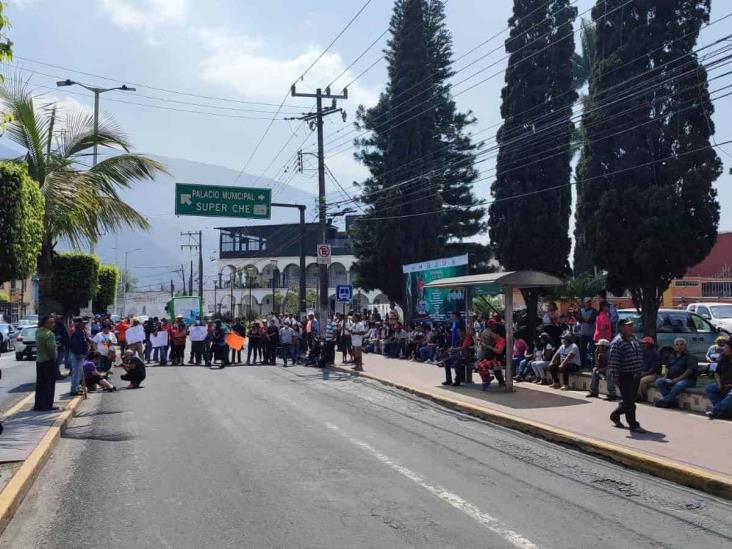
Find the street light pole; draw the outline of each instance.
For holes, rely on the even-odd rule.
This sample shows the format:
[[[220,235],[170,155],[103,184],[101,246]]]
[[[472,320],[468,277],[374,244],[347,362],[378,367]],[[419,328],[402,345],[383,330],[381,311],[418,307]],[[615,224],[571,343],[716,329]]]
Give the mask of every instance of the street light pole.
[[[276,289],[276,270],[278,261],[275,259],[271,259],[272,273],[272,286],[273,296],[272,294],[273,302],[273,315],[276,314],[277,310],[276,295],[275,293]]]
[[[76,82],[69,79],[61,81],[57,81],[57,87],[64,87],[77,85],[86,89],[94,93],[94,138],[93,151],[92,168],[96,167],[98,160],[98,145],[99,123],[100,99],[100,94],[110,91],[116,90],[133,92],[137,89],[125,85],[109,88],[102,88],[89,86],[82,83]],[[90,239],[89,247],[90,249],[89,253],[93,256],[95,249],[95,239]],[[92,301],[90,297],[88,307],[91,311],[92,305]]]

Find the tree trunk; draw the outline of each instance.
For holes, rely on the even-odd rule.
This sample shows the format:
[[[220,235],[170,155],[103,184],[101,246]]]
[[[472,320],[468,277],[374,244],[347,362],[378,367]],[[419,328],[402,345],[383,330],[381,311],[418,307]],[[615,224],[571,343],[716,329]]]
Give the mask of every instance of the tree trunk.
[[[53,297],[53,286],[52,282],[53,262],[53,243],[44,239],[41,250],[37,260],[37,268],[39,279],[39,296],[38,311],[39,315],[44,315],[52,313],[61,312],[59,303]]]
[[[536,337],[537,316],[539,292],[538,289],[530,289],[526,290],[521,290],[526,304],[526,312],[527,316],[526,321],[526,329],[525,340],[530,343],[533,342]]]
[[[643,335],[652,337],[656,340],[657,320],[657,316],[660,305],[660,301],[657,297],[657,291],[656,287],[649,287],[641,289],[640,301]]]

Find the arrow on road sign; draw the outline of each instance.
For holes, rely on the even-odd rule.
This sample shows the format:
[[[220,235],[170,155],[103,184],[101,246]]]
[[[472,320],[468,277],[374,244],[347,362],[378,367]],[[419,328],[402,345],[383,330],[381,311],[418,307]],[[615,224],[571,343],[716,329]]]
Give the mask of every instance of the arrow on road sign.
[[[180,203],[183,205],[191,205],[192,203],[191,199],[192,195],[190,194],[181,194],[180,199]]]

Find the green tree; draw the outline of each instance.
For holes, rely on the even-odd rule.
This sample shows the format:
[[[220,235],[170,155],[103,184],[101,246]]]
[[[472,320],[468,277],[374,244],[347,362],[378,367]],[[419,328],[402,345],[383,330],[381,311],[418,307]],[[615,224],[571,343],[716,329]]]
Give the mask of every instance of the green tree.
[[[370,131],[369,136],[355,141],[359,151],[356,156],[370,171],[370,177],[360,185],[367,213],[357,221],[354,233],[354,247],[360,284],[365,289],[379,288],[393,300],[402,301],[404,289],[401,268],[403,264],[471,250],[474,262],[487,261],[486,247],[468,244],[463,241],[484,229],[482,204],[474,195],[469,185],[478,177],[474,165],[476,147],[472,142],[467,129],[475,122],[472,113],[459,113],[451,96],[449,79],[452,75],[452,36],[445,26],[444,0],[396,0],[390,24],[391,37],[385,51],[388,67],[388,83],[376,106],[366,110],[362,105],[357,112],[357,128]],[[425,215],[443,207],[441,213]]]
[[[10,21],[4,14],[7,2],[0,1],[0,62],[8,62],[12,61],[13,57],[12,47],[13,43],[6,35],[3,31],[4,28],[10,26]],[[2,128],[12,119],[10,113],[3,113],[2,118]],[[4,75],[0,74],[0,84],[4,83]]]
[[[657,310],[672,279],[683,275],[688,267],[701,261],[708,253],[716,240],[719,210],[713,183],[721,173],[721,162],[709,142],[715,128],[711,120],[713,106],[709,96],[706,70],[700,63],[694,50],[700,28],[709,21],[710,0],[675,0],[657,3],[636,1],[620,10],[621,0],[600,1],[593,9],[593,19],[604,18],[597,30],[598,58],[593,71],[591,97],[593,109],[584,115],[586,138],[579,174],[581,185],[581,217],[587,244],[601,268],[608,271],[608,285],[614,293],[628,289],[641,313],[645,333],[655,336]]]
[[[0,106],[5,114],[13,117],[7,128],[8,137],[27,150],[25,157],[30,177],[38,184],[45,199],[44,236],[38,263],[40,294],[39,312],[46,313],[55,310],[52,276],[55,245],[62,239],[76,247],[98,239],[99,234],[128,228],[147,229],[149,225],[146,219],[119,197],[119,190],[128,188],[137,182],[154,179],[157,174],[166,171],[160,163],[146,156],[132,152],[129,140],[111,119],[103,117],[95,135],[93,115],[81,112],[70,112],[61,117],[56,104],[41,105],[36,102],[25,84],[21,82],[10,82],[0,88]],[[115,154],[103,157],[95,167],[87,168],[94,144]]]
[[[41,248],[43,233],[44,201],[38,186],[27,174],[27,167],[20,163],[0,162],[0,169],[0,237],[0,282],[12,279],[24,279],[34,273],[36,268],[36,260]]]
[[[53,264],[52,281],[57,308],[55,312],[69,316],[77,314],[81,308],[86,306],[97,291],[99,267],[99,259],[94,255],[79,253],[61,253],[55,255]]]
[[[537,7],[536,0],[515,0],[513,14],[509,20],[510,34],[504,45],[509,56],[502,96],[501,112],[504,122],[497,134],[498,152],[495,180],[491,188],[494,200],[490,207],[489,232],[498,262],[507,270],[534,269],[561,276],[568,272],[568,257],[570,249],[569,224],[571,201],[570,179],[571,175],[572,106],[577,96],[573,86],[573,70],[574,38],[572,24],[577,12],[569,0],[554,0]],[[534,290],[525,293],[530,332],[533,336],[539,294]]]
[[[115,301],[120,278],[120,270],[114,265],[100,265],[98,275],[98,287],[93,299],[93,311],[96,313],[106,313],[109,306],[113,305]]]

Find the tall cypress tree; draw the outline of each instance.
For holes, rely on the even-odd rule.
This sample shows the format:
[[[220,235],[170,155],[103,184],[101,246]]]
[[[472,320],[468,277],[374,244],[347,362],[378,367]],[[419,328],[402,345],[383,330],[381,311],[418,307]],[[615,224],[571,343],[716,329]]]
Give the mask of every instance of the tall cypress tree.
[[[713,183],[721,173],[721,163],[710,143],[714,128],[711,118],[713,107],[708,93],[707,74],[693,50],[701,26],[709,21],[710,0],[669,0],[665,3],[636,0],[626,7],[621,0],[602,0],[593,9],[593,18],[597,23],[597,61],[594,68],[591,101],[593,108],[584,115],[585,141],[580,171],[582,209],[577,218],[582,222],[586,242],[600,266],[608,271],[608,279],[614,291],[628,289],[642,313],[644,331],[651,336],[656,334],[656,315],[665,291],[674,277],[682,276],[688,267],[700,261],[708,254],[716,239],[719,210]]]
[[[358,259],[356,266],[360,281],[365,287],[382,289],[392,300],[403,301],[403,289],[402,264],[470,251],[473,263],[484,262],[490,257],[483,246],[460,241],[480,232],[484,227],[481,221],[484,213],[470,186],[478,175],[474,165],[476,147],[469,138],[468,127],[475,122],[471,114],[458,112],[450,93],[452,38],[446,27],[443,0],[396,0],[390,26],[391,38],[385,51],[388,67],[389,81],[376,106],[369,109],[359,107],[357,127],[371,132],[368,138],[356,140],[360,151],[355,155],[370,171],[370,176],[362,185],[362,201],[367,205],[366,214],[356,222],[354,233],[354,252]],[[418,215],[436,211],[441,213]]]
[[[513,15],[509,20],[510,34],[505,45],[509,57],[502,94],[501,112],[504,122],[497,134],[498,151],[496,177],[491,189],[494,200],[489,209],[490,238],[499,262],[506,270],[535,269],[558,275],[567,273],[570,242],[568,231],[571,202],[571,141],[573,130],[571,119],[572,106],[577,96],[573,86],[572,58],[574,51],[574,38],[572,24],[577,12],[568,0],[515,0]],[[538,294],[530,291],[526,297],[531,332],[535,320]]]

